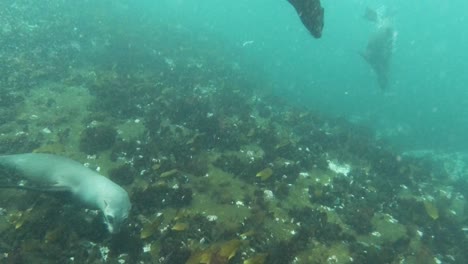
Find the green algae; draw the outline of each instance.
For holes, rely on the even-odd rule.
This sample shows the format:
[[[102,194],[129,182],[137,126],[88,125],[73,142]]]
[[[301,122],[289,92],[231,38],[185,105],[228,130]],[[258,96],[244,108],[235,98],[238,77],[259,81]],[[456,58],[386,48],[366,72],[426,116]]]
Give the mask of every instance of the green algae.
[[[399,240],[404,240],[408,238],[406,227],[400,223],[390,215],[386,214],[376,213],[372,219],[373,232],[370,234],[368,243],[380,244],[385,243],[393,243]]]
[[[347,246],[341,243],[337,243],[330,246],[327,246],[320,244],[315,247],[309,249],[304,251],[299,254],[295,263],[306,264],[334,263],[339,264],[354,263]]]
[[[67,69],[57,74],[56,81],[41,82],[41,78],[57,72],[50,67],[39,69],[31,63],[31,53],[17,57],[12,67],[20,70],[6,80],[17,88],[37,82],[35,87],[18,89],[24,99],[11,105],[6,124],[0,124],[2,153],[37,151],[64,155],[86,164],[91,168],[120,180],[129,191],[134,206],[126,229],[116,242],[106,236],[95,215],[63,205],[60,199],[33,196],[7,191],[1,193],[7,213],[26,212],[28,204],[39,203],[18,229],[3,223],[0,232],[7,243],[20,245],[17,254],[25,260],[55,262],[74,256],[76,262],[101,263],[106,247],[110,252],[108,262],[185,263],[192,252],[202,248],[214,248],[224,241],[242,239],[246,242],[231,259],[224,257],[223,262],[238,263],[261,252],[268,252],[268,263],[350,263],[354,257],[356,263],[430,263],[435,257],[453,255],[464,260],[464,249],[456,247],[467,239],[451,231],[461,232],[461,224],[465,219],[463,197],[455,191],[453,200],[438,192],[447,181],[431,181],[435,176],[418,160],[398,160],[399,154],[388,150],[371,135],[345,122],[320,117],[315,113],[285,103],[247,81],[241,71],[232,72],[232,63],[212,44],[210,50],[196,51],[186,46],[187,39],[171,27],[170,34],[154,33],[155,54],[147,60],[128,60],[126,51],[138,56],[145,51],[141,46],[116,54],[104,51],[96,62],[83,59],[79,67],[57,67]],[[116,129],[118,135],[114,143],[92,155],[79,151],[80,132],[97,123],[105,123]],[[113,45],[127,49],[126,34],[137,37],[139,32],[134,33],[123,29],[114,34],[103,27],[89,33],[110,37]],[[428,216],[421,198],[432,195],[439,211],[436,222]],[[351,169],[347,176],[330,171],[327,160],[350,164]],[[255,178],[256,173],[270,165],[275,174],[265,181]],[[157,46],[162,40],[180,38],[178,48]],[[290,252],[290,256],[275,260],[275,248]],[[105,12],[92,11],[91,22],[101,21]],[[171,229],[176,223],[188,223],[181,233]],[[171,177],[161,178],[164,172],[178,170]],[[48,60],[37,59],[37,65],[47,66]],[[431,236],[444,239],[442,243],[429,240]],[[56,209],[63,207],[66,214],[62,217]],[[44,237],[49,237],[50,243],[39,244]],[[155,220],[160,213],[164,219],[160,222]],[[50,23],[50,27],[61,27],[56,23]],[[61,58],[71,64],[68,56]],[[262,83],[263,90],[271,88]],[[448,232],[443,226],[453,227]],[[428,235],[419,230],[433,232]],[[69,23],[64,28],[74,28]]]

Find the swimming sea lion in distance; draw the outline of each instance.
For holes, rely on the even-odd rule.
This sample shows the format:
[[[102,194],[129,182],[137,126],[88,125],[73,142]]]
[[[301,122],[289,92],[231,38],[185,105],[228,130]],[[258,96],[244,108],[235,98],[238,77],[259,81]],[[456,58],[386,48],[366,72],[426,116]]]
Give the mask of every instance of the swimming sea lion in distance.
[[[1,187],[11,187],[23,189],[30,189],[42,191],[47,191],[66,192],[71,194],[73,199],[78,201],[88,208],[100,210],[103,213],[104,221],[110,233],[118,233],[122,224],[128,217],[131,206],[130,200],[127,192],[121,187],[107,178],[73,160],[60,156],[48,154],[31,153],[29,154],[21,154],[0,156],[0,166],[18,173],[26,180],[26,184],[13,186],[0,186]]]
[[[391,58],[393,53],[394,37],[394,30],[389,26],[384,26],[378,29],[371,37],[368,42],[366,50],[360,54],[366,61],[371,67],[376,74],[380,88],[383,90],[386,90],[388,86],[388,82],[390,65]]]
[[[324,9],[321,5],[320,0],[288,0],[290,4],[294,7],[304,25],[308,30],[316,39],[321,37],[324,24]]]
[[[389,17],[383,15],[383,11],[378,12],[368,8],[365,13],[364,18],[375,24],[376,29],[375,30],[369,39],[367,45],[366,50],[360,53],[361,57],[368,63],[376,74],[380,88],[383,90],[387,89],[389,81],[390,64],[393,53],[397,34],[393,27]]]

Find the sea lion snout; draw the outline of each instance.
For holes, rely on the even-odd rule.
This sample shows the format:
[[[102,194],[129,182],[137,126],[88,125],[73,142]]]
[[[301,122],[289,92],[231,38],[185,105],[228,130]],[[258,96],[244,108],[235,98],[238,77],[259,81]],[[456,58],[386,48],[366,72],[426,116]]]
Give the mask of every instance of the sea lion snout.
[[[121,229],[123,225],[123,224],[127,222],[128,215],[126,216],[116,216],[109,214],[105,214],[104,217],[104,223],[106,226],[109,232],[112,234],[118,233]]]
[[[127,192],[122,189],[122,192],[118,192],[113,199],[109,202],[104,199],[104,207],[102,210],[104,219],[104,223],[110,233],[114,234],[119,232],[121,228],[127,221],[131,206]]]
[[[107,228],[110,233],[114,234],[119,232],[121,228],[121,224],[116,224],[115,217],[112,215],[107,214],[109,215],[104,215],[104,222]]]

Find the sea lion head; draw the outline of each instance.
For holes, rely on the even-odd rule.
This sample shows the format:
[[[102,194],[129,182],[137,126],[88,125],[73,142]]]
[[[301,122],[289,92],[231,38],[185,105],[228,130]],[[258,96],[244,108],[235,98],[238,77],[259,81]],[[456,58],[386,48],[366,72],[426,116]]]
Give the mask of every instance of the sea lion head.
[[[126,191],[120,188],[119,192],[115,192],[112,196],[106,197],[103,201],[103,208],[101,208],[102,212],[103,212],[104,222],[109,232],[113,234],[118,233],[123,225],[127,219],[131,208],[131,204],[128,195]]]

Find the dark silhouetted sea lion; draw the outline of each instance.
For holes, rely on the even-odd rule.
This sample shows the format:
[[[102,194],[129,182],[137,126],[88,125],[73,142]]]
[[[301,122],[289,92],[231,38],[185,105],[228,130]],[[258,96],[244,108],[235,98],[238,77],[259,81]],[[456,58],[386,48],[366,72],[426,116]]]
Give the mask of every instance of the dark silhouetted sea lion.
[[[293,5],[301,20],[304,25],[308,30],[316,39],[321,37],[324,24],[324,9],[321,5],[320,0],[288,0],[291,5]]]

